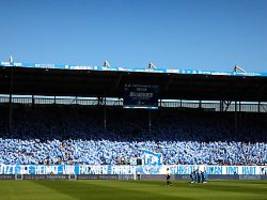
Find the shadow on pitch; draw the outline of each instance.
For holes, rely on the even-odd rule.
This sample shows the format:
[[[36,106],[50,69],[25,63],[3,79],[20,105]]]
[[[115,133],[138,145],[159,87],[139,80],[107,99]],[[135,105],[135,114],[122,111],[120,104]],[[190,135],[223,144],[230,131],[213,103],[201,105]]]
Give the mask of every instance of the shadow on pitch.
[[[111,185],[115,182],[107,181],[102,184],[97,184],[98,180],[95,181],[33,181],[35,183],[53,190],[57,192],[62,194],[67,195],[75,199],[84,200],[106,200],[104,199],[113,200],[147,200],[151,199],[164,200],[168,199],[173,200],[173,199],[178,200],[176,199],[183,200],[192,200],[192,198],[181,197],[165,194],[159,193],[152,191],[145,191],[136,189],[132,189],[130,183],[128,188],[124,187],[120,187],[116,185],[115,187]],[[115,184],[121,183],[122,185],[125,184],[123,181],[119,182],[119,181]],[[142,184],[140,184],[140,188],[142,188]],[[166,188],[165,186],[161,188]]]

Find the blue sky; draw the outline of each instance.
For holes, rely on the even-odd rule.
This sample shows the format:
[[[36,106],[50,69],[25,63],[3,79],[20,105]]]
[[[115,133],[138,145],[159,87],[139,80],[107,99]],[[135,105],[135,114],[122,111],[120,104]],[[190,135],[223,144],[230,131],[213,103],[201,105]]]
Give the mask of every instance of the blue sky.
[[[267,71],[267,0],[183,0],[98,0],[94,1],[70,0],[22,0],[18,1],[10,0],[0,0],[0,60],[7,60],[9,55],[13,55],[15,61],[37,63],[84,64],[101,65],[106,58],[114,66],[145,67],[150,60],[158,66],[231,71],[233,65],[237,64],[250,71]]]

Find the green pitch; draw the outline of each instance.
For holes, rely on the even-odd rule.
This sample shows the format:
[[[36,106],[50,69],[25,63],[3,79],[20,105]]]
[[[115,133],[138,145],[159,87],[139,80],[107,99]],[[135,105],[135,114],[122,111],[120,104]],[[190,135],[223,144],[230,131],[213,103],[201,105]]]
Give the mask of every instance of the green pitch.
[[[129,181],[101,181],[97,180],[83,181],[51,181],[0,181],[0,199],[3,200],[100,200],[104,199],[115,200],[147,200],[151,199],[156,200],[170,200],[174,199],[179,200],[236,200],[267,200],[267,181],[213,181],[206,184],[197,185],[199,184],[192,185],[185,182],[175,182],[173,186],[166,186],[164,182],[156,181],[143,181],[139,182]]]

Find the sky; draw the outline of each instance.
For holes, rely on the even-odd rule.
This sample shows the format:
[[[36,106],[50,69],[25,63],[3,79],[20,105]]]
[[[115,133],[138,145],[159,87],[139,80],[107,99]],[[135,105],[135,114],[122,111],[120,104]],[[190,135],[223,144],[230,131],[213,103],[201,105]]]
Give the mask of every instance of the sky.
[[[267,71],[267,0],[94,0],[0,0],[0,61],[6,61],[11,54],[16,62],[65,64],[102,65],[104,60],[108,60],[112,66],[145,67],[151,62],[160,67],[175,68],[185,68],[226,71],[231,71],[234,65],[238,65],[249,71]]]

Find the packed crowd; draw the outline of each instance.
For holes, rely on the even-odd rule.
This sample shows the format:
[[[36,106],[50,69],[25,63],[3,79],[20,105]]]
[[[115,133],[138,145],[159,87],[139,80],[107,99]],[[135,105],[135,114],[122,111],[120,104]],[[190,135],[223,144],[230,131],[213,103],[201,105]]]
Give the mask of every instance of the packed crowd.
[[[72,164],[76,163],[97,165],[112,164],[130,164],[131,159],[140,157],[143,149],[163,153],[163,164],[200,164],[255,165],[267,165],[267,123],[265,115],[253,114],[245,114],[238,116],[238,122],[234,120],[234,114],[226,113],[175,111],[160,111],[151,113],[151,126],[149,131],[148,111],[140,111],[113,109],[106,110],[106,127],[104,127],[103,110],[95,108],[94,109],[79,107],[60,107],[56,106],[31,108],[33,107],[18,106],[14,108],[11,131],[8,131],[8,109],[3,107],[0,112],[0,164]]]
[[[164,164],[202,164],[200,163],[210,164],[249,165],[254,164],[263,165],[267,163],[267,143],[262,143],[246,144],[239,142],[211,142],[207,143],[203,142],[162,141],[158,142],[153,141],[137,142],[120,142],[105,140],[93,141],[95,140],[75,140],[71,139],[62,141],[57,140],[53,140],[42,142],[38,139],[30,140],[6,139],[0,139],[0,163],[9,164],[58,164],[62,163],[69,164],[79,163],[84,164],[98,165],[109,164],[130,164],[130,159],[134,157],[140,157],[143,149],[149,150],[162,153]]]

